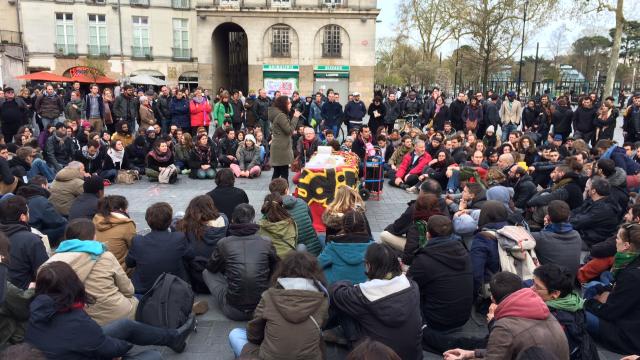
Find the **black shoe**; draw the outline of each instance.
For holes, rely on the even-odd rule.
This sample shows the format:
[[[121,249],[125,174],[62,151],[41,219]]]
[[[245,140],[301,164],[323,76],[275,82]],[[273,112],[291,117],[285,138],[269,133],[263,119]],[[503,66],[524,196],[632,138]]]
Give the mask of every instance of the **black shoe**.
[[[406,183],[401,183],[399,186],[401,189],[406,190],[408,187]]]
[[[196,324],[195,315],[192,313],[184,324],[180,328],[176,329],[178,333],[176,337],[173,341],[169,346],[174,352],[178,353],[182,353],[186,347],[186,340],[190,333],[195,330]]]

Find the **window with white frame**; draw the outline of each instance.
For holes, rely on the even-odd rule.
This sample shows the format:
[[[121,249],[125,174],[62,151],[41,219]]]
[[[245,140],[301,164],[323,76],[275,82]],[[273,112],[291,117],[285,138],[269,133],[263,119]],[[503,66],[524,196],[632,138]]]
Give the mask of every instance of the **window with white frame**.
[[[104,55],[108,55],[107,29],[106,22],[106,15],[98,14],[89,14],[89,40],[88,51],[89,55],[95,56]]]
[[[173,54],[174,58],[185,59],[190,58],[189,38],[188,19],[173,18]]]
[[[133,16],[133,43],[132,52],[134,57],[145,57],[151,55],[149,23],[148,17],[144,16]]]
[[[220,6],[229,7],[239,7],[239,0],[219,0],[219,4]]]
[[[324,0],[324,4],[328,6],[334,5],[332,6],[339,5],[343,5],[343,0]]]
[[[291,0],[271,0],[271,5],[274,7],[290,7],[291,5]]]
[[[272,26],[272,57],[290,57],[290,27],[285,25],[281,26]]]
[[[76,43],[73,15],[72,13],[56,13],[56,53],[62,55],[77,54],[76,48],[77,44]]]
[[[341,38],[341,30],[340,26],[336,25],[329,25],[324,28],[323,55],[323,57],[341,57],[341,51],[342,47]]]

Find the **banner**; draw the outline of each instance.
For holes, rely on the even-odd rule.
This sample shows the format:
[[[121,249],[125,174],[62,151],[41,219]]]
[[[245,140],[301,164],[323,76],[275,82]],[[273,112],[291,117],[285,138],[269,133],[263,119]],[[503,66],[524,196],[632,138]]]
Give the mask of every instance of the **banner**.
[[[283,96],[287,96],[291,97],[294,91],[298,90],[298,78],[290,77],[292,78],[264,78],[264,87],[266,91],[268,96],[272,97],[276,91],[280,91]]]

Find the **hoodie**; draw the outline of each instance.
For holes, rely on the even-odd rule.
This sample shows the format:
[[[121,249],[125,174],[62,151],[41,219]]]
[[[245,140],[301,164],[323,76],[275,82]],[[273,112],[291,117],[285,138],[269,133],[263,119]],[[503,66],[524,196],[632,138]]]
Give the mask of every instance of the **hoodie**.
[[[278,222],[270,222],[264,218],[258,221],[258,225],[260,226],[259,235],[270,239],[274,246],[279,257],[282,258],[291,250],[295,250],[298,242],[297,235],[297,227],[295,222],[290,219],[286,219]]]
[[[38,295],[30,305],[31,314],[26,334],[25,341],[44,353],[49,360],[109,360],[123,356],[133,347],[132,343],[105,335],[99,325],[89,317],[83,309],[73,309],[66,311],[60,311],[52,298],[47,295]]]
[[[456,235],[431,238],[424,247],[418,250],[407,275],[417,283],[420,289],[421,301],[421,310],[424,322],[428,327],[440,331],[444,331],[462,326],[467,322],[470,316],[474,298],[473,287],[473,276],[470,257],[463,244]]]
[[[328,317],[328,298],[321,285],[309,279],[303,278],[279,278],[276,285],[266,290],[263,294],[252,319],[247,325],[247,338],[249,342],[243,351],[262,359],[270,360],[297,359],[319,360],[324,358],[324,346],[320,332]],[[289,341],[281,341],[285,338]]]
[[[313,227],[313,224],[309,207],[305,201],[290,195],[286,195],[282,197],[283,202],[283,206],[294,220],[297,226],[297,231],[298,243],[306,245],[307,251],[316,256],[318,256],[322,250],[322,246]]]
[[[531,288],[523,288],[509,295],[498,304],[494,314],[494,318],[490,324],[490,332],[486,350],[476,350],[475,358],[502,359],[515,359],[519,353],[533,346],[543,346],[561,360],[569,360],[569,347],[564,331],[559,323],[551,314],[547,306],[537,294]]]
[[[371,237],[367,234],[345,234],[332,237],[318,257],[318,260],[323,269],[325,275],[329,284],[333,283],[340,280],[347,280],[357,284],[367,281],[364,264],[364,258],[367,248],[373,241]]]
[[[369,336],[372,340],[379,341],[393,349],[402,359],[422,360],[422,319],[420,313],[420,294],[417,284],[409,279],[403,274],[389,279],[374,279],[354,286],[353,284],[347,281],[340,281],[333,284],[330,289],[330,297],[337,308],[354,319],[360,326],[362,336]]]

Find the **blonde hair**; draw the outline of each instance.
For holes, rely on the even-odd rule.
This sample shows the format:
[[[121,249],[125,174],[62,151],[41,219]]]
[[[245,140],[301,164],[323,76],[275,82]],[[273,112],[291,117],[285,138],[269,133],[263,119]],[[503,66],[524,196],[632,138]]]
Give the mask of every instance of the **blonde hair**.
[[[354,189],[346,185],[342,185],[336,190],[333,201],[328,205],[326,211],[330,213],[344,213],[349,210],[353,210],[359,207],[364,211],[365,209],[365,204],[358,192]]]

